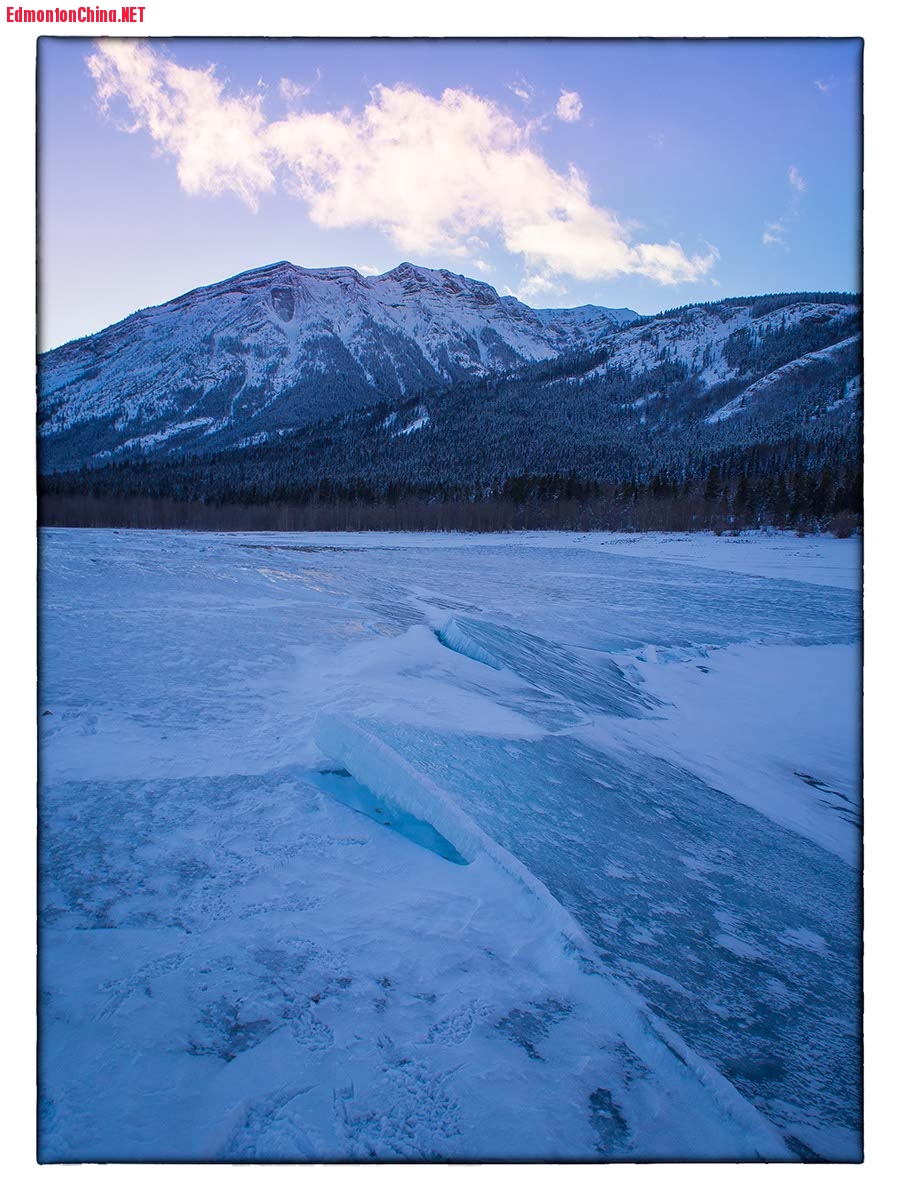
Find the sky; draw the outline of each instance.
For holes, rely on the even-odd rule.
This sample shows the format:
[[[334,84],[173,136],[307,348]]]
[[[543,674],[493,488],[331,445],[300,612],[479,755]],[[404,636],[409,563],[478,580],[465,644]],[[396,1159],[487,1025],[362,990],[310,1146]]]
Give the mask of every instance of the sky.
[[[538,308],[592,303],[652,313],[700,300],[783,291],[859,290],[861,42],[853,39],[658,41],[535,40],[89,39],[44,37],[39,40],[39,300],[42,349],[97,331],[137,310],[257,266],[284,259],[308,268],[350,264],[366,275],[383,273],[405,260],[482,279]]]

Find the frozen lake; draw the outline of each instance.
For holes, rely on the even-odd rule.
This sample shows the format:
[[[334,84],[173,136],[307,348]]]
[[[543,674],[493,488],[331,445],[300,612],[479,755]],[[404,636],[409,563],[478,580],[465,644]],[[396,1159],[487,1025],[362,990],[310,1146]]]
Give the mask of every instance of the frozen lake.
[[[861,1152],[859,1008],[859,541],[775,536],[193,534],[49,529],[41,535],[41,1158],[45,1160],[360,1160],[858,1159]]]

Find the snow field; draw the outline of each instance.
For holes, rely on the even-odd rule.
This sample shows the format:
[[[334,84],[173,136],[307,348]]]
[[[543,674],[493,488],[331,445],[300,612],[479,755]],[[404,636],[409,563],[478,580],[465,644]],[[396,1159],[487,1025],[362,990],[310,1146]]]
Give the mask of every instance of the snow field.
[[[851,544],[822,539],[617,539],[610,535],[199,535],[51,530],[42,535],[41,823],[41,1159],[138,1160],[854,1159],[859,1153],[856,878],[858,751],[853,706],[860,627]]]

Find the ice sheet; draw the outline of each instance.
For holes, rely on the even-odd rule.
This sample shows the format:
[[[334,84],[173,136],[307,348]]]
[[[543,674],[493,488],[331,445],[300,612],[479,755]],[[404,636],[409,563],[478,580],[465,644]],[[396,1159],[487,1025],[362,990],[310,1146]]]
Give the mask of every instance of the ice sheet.
[[[615,544],[600,535],[232,535],[50,530],[41,536],[41,1157],[56,1159],[858,1158],[858,740],[852,705],[860,608],[844,543],[782,538],[744,544],[710,537],[694,563],[657,536]]]

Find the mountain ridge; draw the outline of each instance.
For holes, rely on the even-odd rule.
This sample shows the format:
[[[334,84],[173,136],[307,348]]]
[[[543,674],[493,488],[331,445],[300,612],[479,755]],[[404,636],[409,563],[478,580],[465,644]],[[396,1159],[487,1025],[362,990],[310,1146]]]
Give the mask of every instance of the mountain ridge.
[[[379,276],[363,276],[353,267],[305,268],[281,260],[181,294],[164,303],[142,309],[103,330],[46,352],[39,357],[39,422],[45,463],[53,470],[135,451],[150,452],[163,443],[212,451],[236,444],[243,438],[303,425],[386,398],[398,398],[556,356],[596,339],[639,315],[626,310],[584,306],[574,309],[533,309],[512,297],[501,297],[492,285],[450,272],[403,263]]]
[[[511,479],[573,477],[591,484],[692,480],[714,467],[725,475],[854,470],[860,459],[861,309],[859,296],[836,293],[790,293],[689,304],[651,317],[593,306],[536,310],[466,275],[404,263],[379,276],[362,276],[354,267],[302,268],[282,260],[193,290],[40,358],[40,473],[69,487],[123,486],[125,466],[130,489],[208,497],[327,495],[334,487],[350,495],[495,496]]]

